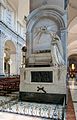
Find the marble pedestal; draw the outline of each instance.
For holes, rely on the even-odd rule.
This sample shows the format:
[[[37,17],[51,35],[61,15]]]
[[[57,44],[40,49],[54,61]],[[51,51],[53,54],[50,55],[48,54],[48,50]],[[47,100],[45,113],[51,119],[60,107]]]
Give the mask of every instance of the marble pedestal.
[[[19,99],[23,101],[37,102],[42,103],[48,103],[59,104],[63,104],[64,100],[66,97],[66,67],[64,66],[60,66],[62,67],[33,67],[25,68],[21,68],[20,84],[20,92]],[[42,81],[43,82],[39,81],[41,82],[34,81],[33,83],[32,78],[32,72],[40,72],[38,71],[43,72],[48,72],[52,73],[52,77],[49,78],[53,80],[50,80],[50,82],[46,82]],[[41,79],[43,79],[42,77]]]

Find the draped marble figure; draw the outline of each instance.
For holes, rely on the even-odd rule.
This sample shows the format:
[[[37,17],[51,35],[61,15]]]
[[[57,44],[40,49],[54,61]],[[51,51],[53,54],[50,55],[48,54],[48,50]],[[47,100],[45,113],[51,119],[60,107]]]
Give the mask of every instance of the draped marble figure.
[[[37,40],[36,38],[38,45],[41,39],[42,38],[44,38],[41,36],[47,35],[47,37],[50,36],[51,42],[50,41],[51,46],[50,44],[51,54],[52,64],[55,65],[64,65],[63,53],[63,49],[61,40],[59,36],[57,35],[57,31],[53,31],[51,30],[51,26],[46,27],[48,26],[40,26],[42,27],[38,28],[38,30],[37,34],[34,35],[37,36]],[[44,42],[44,44],[45,44],[45,43]]]
[[[56,34],[54,33],[52,34],[50,33],[52,37],[51,46],[51,52],[53,65],[64,65],[63,52],[63,50],[61,41],[60,37]]]

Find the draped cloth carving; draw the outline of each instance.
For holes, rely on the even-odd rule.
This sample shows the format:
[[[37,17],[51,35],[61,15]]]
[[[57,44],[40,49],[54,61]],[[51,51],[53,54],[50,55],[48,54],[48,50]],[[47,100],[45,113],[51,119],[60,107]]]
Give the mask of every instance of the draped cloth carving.
[[[64,65],[65,63],[63,57],[63,51],[62,44],[60,38],[57,34],[52,34],[51,48],[51,52],[53,64],[56,65]]]
[[[62,42],[60,38],[57,34],[57,31],[54,31],[54,33],[51,29],[51,25],[50,27],[42,26],[39,28],[38,29],[37,36],[38,44],[39,46],[40,40],[43,41],[43,38],[47,40],[51,40],[47,42],[50,42],[48,43],[52,45],[50,45],[51,54],[52,64],[55,65],[64,65],[65,63],[63,57],[63,51]],[[48,44],[46,41],[46,45]],[[44,48],[45,49],[46,49],[45,45]],[[45,43],[45,42],[43,43],[44,45]],[[40,45],[41,47],[41,44]]]

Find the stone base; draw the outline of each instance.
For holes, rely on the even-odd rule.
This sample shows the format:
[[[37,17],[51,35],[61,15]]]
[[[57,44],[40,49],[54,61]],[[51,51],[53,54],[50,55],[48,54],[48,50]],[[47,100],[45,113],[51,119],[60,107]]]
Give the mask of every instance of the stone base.
[[[19,100],[21,101],[32,102],[43,103],[56,104],[63,105],[64,101],[65,98],[65,104],[66,102],[66,95],[64,94],[55,94],[41,93],[27,92],[20,92],[19,95]]]

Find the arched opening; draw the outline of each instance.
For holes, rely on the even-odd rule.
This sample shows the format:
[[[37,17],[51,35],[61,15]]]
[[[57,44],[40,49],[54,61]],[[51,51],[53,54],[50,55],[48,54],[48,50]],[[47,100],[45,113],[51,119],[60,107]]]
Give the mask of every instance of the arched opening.
[[[6,76],[14,75],[16,71],[15,63],[16,61],[16,49],[14,44],[11,40],[7,40],[5,43],[4,48],[4,72]]]
[[[71,54],[76,54],[77,52],[77,17],[75,17],[71,22],[69,25],[68,30],[68,56],[73,55]]]
[[[69,56],[68,61],[69,62],[68,69],[69,76],[72,78],[75,78],[77,73],[77,54],[73,54]]]
[[[68,67],[68,72],[70,77],[75,78],[76,78],[77,70],[77,17],[75,17],[70,23],[68,29],[68,64],[69,62]]]

